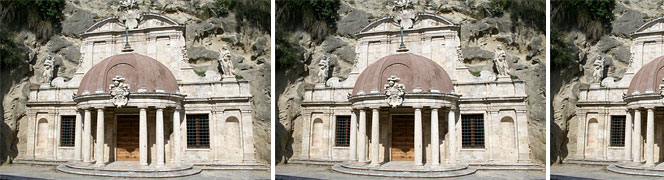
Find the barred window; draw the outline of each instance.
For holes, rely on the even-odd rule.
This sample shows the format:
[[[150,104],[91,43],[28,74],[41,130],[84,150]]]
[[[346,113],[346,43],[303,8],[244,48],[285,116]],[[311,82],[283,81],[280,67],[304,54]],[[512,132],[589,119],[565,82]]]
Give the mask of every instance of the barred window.
[[[625,129],[626,117],[624,116],[611,116],[611,129],[610,142],[610,146],[615,147],[624,147],[625,133]]]
[[[336,116],[336,125],[335,142],[335,146],[340,147],[349,147],[350,143],[350,116]]]
[[[209,121],[208,114],[187,114],[186,116],[187,142],[187,148],[209,148]]]
[[[462,125],[462,148],[484,148],[484,125],[483,114],[469,114],[467,115],[461,115]]]
[[[63,147],[74,147],[75,143],[75,128],[76,120],[75,116],[61,116],[61,120],[60,139],[60,146]]]

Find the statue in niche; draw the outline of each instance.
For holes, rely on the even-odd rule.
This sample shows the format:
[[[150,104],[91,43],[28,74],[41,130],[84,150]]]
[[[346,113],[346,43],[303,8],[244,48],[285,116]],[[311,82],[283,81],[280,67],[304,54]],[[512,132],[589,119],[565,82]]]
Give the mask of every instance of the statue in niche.
[[[457,59],[459,62],[463,62],[464,59],[463,58],[462,49],[460,47],[456,47],[456,51]]]
[[[188,56],[187,51],[184,45],[183,47],[182,45],[181,50],[181,55],[182,61],[187,62],[188,62]]]
[[[498,45],[494,52],[494,62],[499,76],[508,76],[510,75],[509,66],[506,59],[506,53],[503,49],[501,45]]]
[[[394,9],[399,13],[394,17],[395,21],[399,23],[400,27],[404,29],[411,29],[413,26],[416,19],[416,16],[412,9],[413,9],[412,1],[410,0],[396,0],[395,3],[396,5]]]
[[[43,66],[44,66],[44,70],[42,76],[43,76],[43,80],[42,83],[50,84],[51,81],[54,76],[54,57],[50,55],[48,55],[45,60]]]
[[[124,83],[125,80],[126,79],[119,75],[117,75],[112,79],[113,83],[109,87],[111,98],[112,103],[117,107],[121,107],[126,105],[128,103],[128,99],[127,96],[129,95],[130,85]]]
[[[231,53],[227,46],[228,45],[224,45],[219,51],[220,56],[218,60],[222,70],[223,76],[235,76],[234,66],[231,59]]]
[[[593,70],[594,70],[592,75],[593,77],[593,83],[599,83],[601,82],[604,70],[605,62],[605,57],[601,56],[598,56],[594,62],[593,65]]]
[[[318,83],[325,83],[327,79],[329,68],[329,57],[325,56],[323,56],[319,62]]]
[[[123,14],[119,15],[119,20],[124,23],[125,27],[129,29],[134,29],[138,28],[139,21],[143,18],[142,17],[139,11],[138,6],[136,0],[124,0],[120,1],[120,6],[119,11]]]
[[[386,100],[389,105],[394,108],[402,104],[403,102],[403,96],[405,93],[405,88],[404,84],[399,83],[400,80],[401,79],[393,75],[392,75],[386,80],[388,81],[384,86],[385,93],[386,97]]]

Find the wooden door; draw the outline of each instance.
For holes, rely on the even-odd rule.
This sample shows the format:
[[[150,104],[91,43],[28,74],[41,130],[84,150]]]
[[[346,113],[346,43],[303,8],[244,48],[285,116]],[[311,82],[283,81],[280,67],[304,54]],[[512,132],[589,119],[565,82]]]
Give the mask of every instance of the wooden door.
[[[414,115],[396,115],[392,117],[392,140],[391,153],[392,161],[414,161]]]
[[[116,161],[139,161],[139,116],[117,116],[117,140]]]

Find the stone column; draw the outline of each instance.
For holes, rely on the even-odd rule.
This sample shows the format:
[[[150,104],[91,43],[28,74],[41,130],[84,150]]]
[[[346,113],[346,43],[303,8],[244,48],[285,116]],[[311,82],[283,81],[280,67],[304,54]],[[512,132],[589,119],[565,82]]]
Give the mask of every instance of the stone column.
[[[156,112],[156,127],[155,125],[156,133],[156,164],[159,165],[163,165],[165,162],[165,157],[164,136],[163,115],[163,108],[165,107],[157,107]]]
[[[432,166],[438,166],[440,163],[439,134],[438,110],[438,108],[436,107],[432,107],[431,112],[431,148],[431,152]]]
[[[366,112],[364,109],[360,109],[360,113],[359,117],[360,121],[359,123],[358,150],[358,162],[367,162],[366,155],[367,154],[366,147],[367,143],[366,142]]]
[[[632,160],[632,135],[632,116],[629,110],[627,110],[626,113],[625,132],[625,140],[624,147],[625,157],[625,161],[629,161]]]
[[[380,164],[379,159],[379,110],[376,106],[376,108],[372,108],[372,124],[371,145],[371,165],[373,166],[377,166]]]
[[[173,148],[174,160],[174,164],[179,164],[181,160],[180,153],[181,148],[180,145],[180,110],[179,106],[176,106],[173,113],[173,141],[174,143]]]
[[[639,109],[635,109],[634,112],[634,118],[635,116],[634,122],[633,143],[633,162],[636,163],[640,163],[641,161],[641,145],[642,141],[641,134],[641,113]]]
[[[357,118],[355,113],[352,109],[351,111],[351,115],[350,130],[350,155],[350,160],[353,161],[357,160]]]
[[[421,107],[415,107],[415,112],[414,133],[414,161],[414,165],[418,166],[422,166],[422,138],[422,118]]]
[[[456,125],[455,126],[456,116],[454,110],[455,109],[450,109],[448,115],[448,151],[449,155],[448,156],[448,160],[450,164],[455,164],[456,162],[455,151],[456,153],[456,133],[455,129]]]
[[[147,119],[146,106],[142,106],[144,107],[138,107],[140,108],[139,125],[139,161],[140,165],[148,166],[147,160],[148,158],[148,139],[147,134],[148,136],[147,127]]]
[[[96,146],[95,151],[96,155],[95,158],[96,162],[95,165],[98,166],[103,166],[104,164],[104,136],[105,138],[104,131],[104,109],[105,108],[101,107],[97,109],[97,127],[96,136],[97,134],[96,141]]]
[[[655,128],[654,121],[654,111],[653,107],[649,107],[647,110],[647,125],[646,144],[647,142],[646,149],[646,161],[645,166],[654,166],[654,126]]]
[[[83,149],[82,155],[83,153],[83,162],[89,163],[92,162],[91,159],[91,113],[89,109],[85,109],[84,112],[84,122],[84,132],[82,145]]]
[[[74,160],[80,162],[82,159],[82,146],[81,148],[82,142],[82,120],[81,113],[79,109],[77,109],[76,112],[75,133]]]

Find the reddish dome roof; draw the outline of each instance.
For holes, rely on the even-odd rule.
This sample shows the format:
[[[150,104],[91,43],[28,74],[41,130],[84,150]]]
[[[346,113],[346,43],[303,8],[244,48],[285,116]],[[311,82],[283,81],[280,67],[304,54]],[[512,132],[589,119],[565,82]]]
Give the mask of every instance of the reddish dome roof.
[[[400,83],[405,85],[406,92],[412,92],[414,88],[421,88],[423,92],[430,92],[432,88],[437,90],[441,93],[451,93],[454,89],[453,84],[449,76],[443,68],[435,62],[425,57],[409,53],[401,53],[383,57],[365,69],[360,75],[355,84],[352,95],[356,95],[361,91],[368,94],[376,90],[384,94],[384,86],[390,76],[394,75],[400,79]]]
[[[664,78],[664,55],[653,60],[647,64],[642,67],[635,75],[631,81],[628,91],[627,95],[633,95],[633,93],[637,91],[641,94],[643,94],[647,91],[655,93],[659,93],[659,87],[662,82],[662,78]]]
[[[79,86],[77,95],[81,95],[85,92],[94,93],[101,90],[105,93],[109,93],[109,86],[116,75],[120,75],[125,79],[124,83],[130,85],[130,92],[137,92],[139,89],[144,88],[153,93],[156,89],[160,89],[167,93],[176,93],[178,90],[178,85],[174,76],[168,68],[158,61],[149,57],[135,53],[128,53],[112,56],[107,58],[92,67],[84,76]]]

